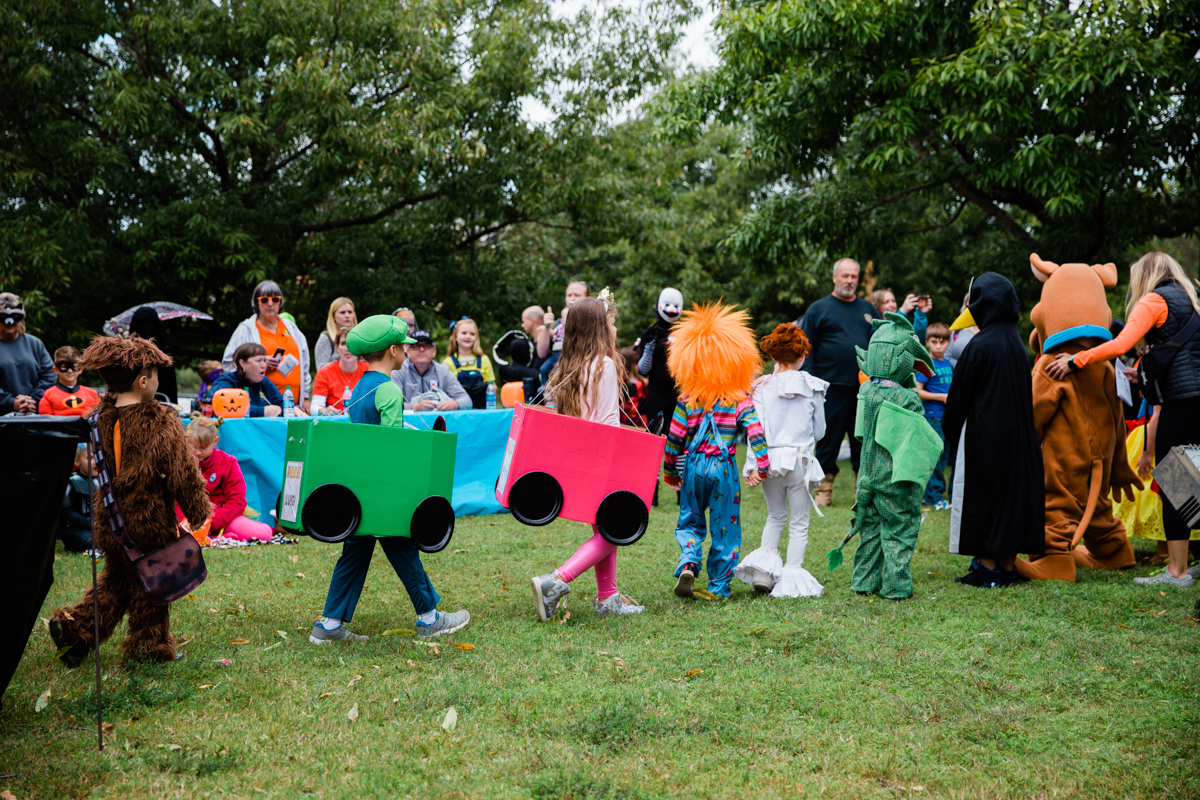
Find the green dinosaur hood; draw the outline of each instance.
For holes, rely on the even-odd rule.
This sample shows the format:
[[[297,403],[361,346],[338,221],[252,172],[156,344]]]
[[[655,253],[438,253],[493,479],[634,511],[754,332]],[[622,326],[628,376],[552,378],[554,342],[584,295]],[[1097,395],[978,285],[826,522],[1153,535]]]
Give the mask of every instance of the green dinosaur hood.
[[[856,347],[858,366],[868,377],[891,380],[912,389],[916,388],[914,369],[928,377],[933,375],[932,361],[928,352],[918,339],[910,322],[902,315],[888,311],[883,319],[871,320],[875,331],[871,337],[868,350]]]

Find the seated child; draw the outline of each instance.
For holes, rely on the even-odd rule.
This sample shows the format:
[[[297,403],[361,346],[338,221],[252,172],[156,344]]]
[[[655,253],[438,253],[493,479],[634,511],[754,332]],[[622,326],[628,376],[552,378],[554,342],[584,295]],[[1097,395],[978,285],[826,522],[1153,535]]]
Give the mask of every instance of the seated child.
[[[343,542],[343,550],[334,568],[322,616],[314,624],[308,640],[314,644],[342,641],[365,641],[368,637],[350,632],[343,623],[350,622],[364,586],[377,541],[406,590],[417,614],[417,636],[426,637],[452,633],[466,627],[471,616],[465,609],[447,614],[435,608],[440,600],[420,560],[420,551],[409,538],[399,536],[377,537],[353,534]],[[405,360],[404,345],[417,342],[409,336],[406,321],[396,316],[376,315],[366,319],[353,328],[345,342],[350,352],[366,360],[369,370],[357,384],[347,405],[351,424],[403,427],[404,398],[400,387],[391,380],[391,375]]]
[[[208,402],[211,398],[214,383],[224,374],[220,360],[206,360],[199,363],[197,370],[201,378],[196,398],[202,402]]]
[[[945,472],[947,467],[948,451],[942,426],[946,400],[953,376],[954,367],[945,357],[950,341],[950,330],[944,323],[933,323],[928,326],[925,339],[927,349],[932,359],[934,376],[928,378],[920,373],[916,374],[919,396],[922,401],[926,420],[944,442],[942,454],[924,491],[922,504],[932,506],[937,510],[949,510],[952,488],[946,483]]]
[[[351,329],[343,328],[337,333],[335,346],[338,359],[319,369],[313,383],[313,395],[310,409],[312,413],[325,415],[345,413],[345,400],[349,398],[355,387],[367,370],[367,363],[348,351],[344,343]]]
[[[823,586],[803,567],[810,513],[814,503],[809,486],[822,481],[824,474],[814,454],[816,444],[825,434],[824,395],[829,384],[799,369],[811,347],[803,331],[792,323],[782,323],[760,342],[763,351],[776,362],[775,372],[755,381],[752,395],[755,410],[762,425],[768,447],[770,471],[762,483],[768,514],[760,547],[744,558],[734,571],[735,577],[752,585],[760,593],[770,592],[773,597],[817,597],[823,593]],[[789,533],[787,565],[781,561],[777,547],[785,524]],[[747,459],[743,470],[747,477],[758,469],[752,459]]]
[[[714,304],[684,312],[674,329],[675,339],[668,355],[668,367],[680,392],[667,437],[664,459],[665,481],[670,488],[683,491],[675,535],[682,551],[677,565],[675,595],[691,597],[702,558],[702,544],[706,534],[705,510],[708,514],[712,539],[707,562],[709,592],[729,598],[731,581],[741,545],[740,487],[736,462],[736,436],[740,429],[745,431],[757,469],[746,480],[753,487],[769,474],[769,456],[761,425],[747,392],[761,362],[746,312]]]
[[[75,459],[76,471],[71,474],[64,496],[62,514],[60,518],[59,535],[63,542],[66,550],[73,553],[84,553],[92,548],[92,518],[91,495],[99,491],[99,485],[95,475],[95,469],[86,444],[80,444],[76,452]],[[89,479],[92,485],[89,492]]]
[[[480,346],[478,328],[474,320],[466,317],[451,323],[447,357],[442,362],[455,376],[463,388],[471,398],[473,407],[477,409],[486,408],[486,397],[487,385],[496,383],[492,364],[488,356],[484,355]]]
[[[274,383],[265,379],[268,368],[267,349],[259,343],[251,342],[240,345],[235,351],[232,358],[235,368],[234,372],[224,374],[213,383],[212,394],[224,388],[243,389],[248,392],[250,402],[249,417],[274,417],[282,415],[284,402],[283,397]]]
[[[207,418],[195,412],[186,430],[191,448],[199,463],[200,472],[205,482],[205,489],[213,508],[208,528],[208,535],[213,537],[222,536],[238,541],[270,541],[273,534],[273,527],[243,515],[247,506],[245,481],[238,460],[216,447],[221,419]],[[177,510],[177,518],[184,523],[182,512]]]
[[[54,354],[53,369],[57,377],[57,382],[44,393],[38,404],[38,413],[46,415],[84,416],[91,412],[99,402],[99,395],[94,389],[80,385],[78,381],[82,371],[79,366],[81,355],[75,347],[65,346],[57,349]]]

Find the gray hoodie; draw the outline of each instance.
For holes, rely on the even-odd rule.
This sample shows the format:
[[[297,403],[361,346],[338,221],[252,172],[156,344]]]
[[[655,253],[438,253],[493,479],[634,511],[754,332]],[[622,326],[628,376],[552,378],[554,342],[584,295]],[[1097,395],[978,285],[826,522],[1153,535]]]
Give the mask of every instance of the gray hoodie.
[[[424,392],[435,390],[439,390],[447,394],[452,399],[458,402],[460,409],[472,409],[472,400],[448,367],[435,361],[430,364],[428,370],[422,375],[416,370],[411,361],[406,360],[398,370],[391,371],[391,380],[401,388],[405,399],[404,408],[411,410],[411,400]]]

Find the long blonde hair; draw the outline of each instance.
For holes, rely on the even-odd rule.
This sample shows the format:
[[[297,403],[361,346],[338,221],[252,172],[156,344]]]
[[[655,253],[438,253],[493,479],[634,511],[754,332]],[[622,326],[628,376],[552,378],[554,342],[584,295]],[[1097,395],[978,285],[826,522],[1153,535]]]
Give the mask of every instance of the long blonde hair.
[[[1200,314],[1200,304],[1197,299],[1197,293],[1193,281],[1189,279],[1181,266],[1173,257],[1163,252],[1152,251],[1142,257],[1131,266],[1129,289],[1126,306],[1126,319],[1131,315],[1134,307],[1161,282],[1166,279],[1171,279],[1186,292],[1194,309]]]
[[[610,320],[615,321],[616,307],[611,301],[606,305],[604,300],[589,297],[577,301],[565,319],[561,356],[548,382],[557,406],[558,413],[576,417],[583,417],[582,397],[585,385],[588,391],[587,406],[595,409],[603,368],[603,360],[606,355],[611,358],[617,371],[619,387],[624,385],[624,364],[617,351],[615,337]]]
[[[483,353],[480,342],[479,328],[476,322],[467,316],[452,323],[449,342],[448,343],[448,355],[452,357],[457,358],[460,354],[457,337],[460,327],[463,323],[470,323],[475,327],[476,335],[476,339],[472,348],[472,353],[478,360],[476,364],[482,368],[482,359]]]
[[[352,300],[347,297],[337,297],[331,304],[328,311],[325,331],[331,342],[336,343],[336,339],[339,329],[334,317],[335,313],[342,305],[349,304],[354,312],[354,318],[352,323],[349,327],[353,327],[358,324],[356,308]]]

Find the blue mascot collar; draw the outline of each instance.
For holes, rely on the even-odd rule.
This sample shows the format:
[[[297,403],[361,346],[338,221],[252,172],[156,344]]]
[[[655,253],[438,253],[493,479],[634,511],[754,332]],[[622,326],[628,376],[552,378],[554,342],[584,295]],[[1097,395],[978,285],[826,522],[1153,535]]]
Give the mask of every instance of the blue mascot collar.
[[[1069,328],[1050,336],[1043,345],[1043,352],[1050,350],[1069,341],[1085,338],[1096,338],[1102,341],[1109,341],[1113,338],[1110,329],[1095,325],[1083,325]]]

